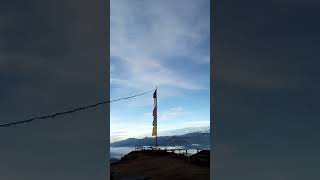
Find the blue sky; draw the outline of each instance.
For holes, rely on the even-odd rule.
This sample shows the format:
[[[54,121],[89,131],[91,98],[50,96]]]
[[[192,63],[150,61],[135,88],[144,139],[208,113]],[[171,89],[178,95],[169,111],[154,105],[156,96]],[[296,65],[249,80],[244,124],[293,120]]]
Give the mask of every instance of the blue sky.
[[[158,135],[161,136],[161,132],[171,130],[189,127],[209,126],[210,116],[210,13],[209,0],[158,0],[154,1],[134,0],[111,0],[110,31],[110,45],[111,61],[110,65],[111,77],[111,99],[128,96],[158,88]],[[110,119],[111,142],[131,137],[151,136],[152,124],[152,112],[153,102],[152,93],[124,101],[115,102],[111,104]]]

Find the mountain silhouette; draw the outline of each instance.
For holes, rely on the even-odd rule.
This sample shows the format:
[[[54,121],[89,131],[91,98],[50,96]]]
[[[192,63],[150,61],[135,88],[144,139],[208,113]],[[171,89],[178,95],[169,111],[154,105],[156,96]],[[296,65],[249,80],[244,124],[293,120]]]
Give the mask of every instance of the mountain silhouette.
[[[193,132],[195,133],[190,133],[182,135],[176,136],[159,136],[158,139],[158,145],[161,146],[183,146],[186,148],[207,148],[210,144],[210,133],[206,132]],[[130,138],[125,140],[119,141],[112,143],[111,144],[112,147],[133,147],[137,145],[138,146],[147,146],[154,145],[155,141],[155,137],[147,137],[140,139],[134,138]]]

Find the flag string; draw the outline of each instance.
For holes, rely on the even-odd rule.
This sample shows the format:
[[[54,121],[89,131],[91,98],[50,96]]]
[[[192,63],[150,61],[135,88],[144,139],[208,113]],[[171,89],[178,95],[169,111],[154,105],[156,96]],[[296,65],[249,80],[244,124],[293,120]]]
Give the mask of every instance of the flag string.
[[[59,112],[48,114],[49,115],[39,116],[33,117],[26,120],[18,121],[2,124],[0,124],[0,128],[3,127],[9,127],[15,125],[27,123],[37,120],[53,118],[64,115],[73,113],[79,111],[91,108],[97,107],[97,106],[113,102],[119,101],[136,97],[140,96],[153,92],[154,90],[150,91],[149,91],[134,95],[126,97],[116,99],[112,100],[108,100],[100,102],[94,104],[76,108],[70,110]]]

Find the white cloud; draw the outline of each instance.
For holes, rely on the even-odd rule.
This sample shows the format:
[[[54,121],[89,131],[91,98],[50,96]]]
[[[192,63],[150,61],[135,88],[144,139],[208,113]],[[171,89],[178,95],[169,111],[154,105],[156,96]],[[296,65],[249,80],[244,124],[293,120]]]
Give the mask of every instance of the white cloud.
[[[113,114],[110,114],[110,141],[112,142],[121,140],[134,137],[141,137],[141,134],[145,134],[148,132],[152,133],[151,132],[152,124],[152,120],[150,119],[150,124],[142,123],[146,121],[145,119],[141,119],[129,117],[117,116]]]
[[[197,127],[210,126],[210,121],[208,120],[200,120],[198,121],[190,121],[186,123],[186,127],[187,126]]]
[[[118,78],[114,73],[111,77],[111,84],[116,85],[120,85],[124,87],[128,87],[138,89],[146,89],[146,87],[153,87],[160,86],[166,88],[166,87],[186,89],[187,90],[201,90],[207,88],[203,85],[199,84],[183,77],[174,71],[158,63],[159,61],[151,59],[144,59],[140,58],[139,60],[132,58],[130,59],[123,59],[124,63],[120,63],[125,67],[127,75],[124,80],[124,78]]]
[[[180,117],[186,114],[186,111],[181,107],[173,107],[175,108],[167,109],[169,110],[163,112],[159,112],[159,119],[163,120],[164,121],[175,119],[175,118]]]
[[[125,68],[125,73],[123,70],[122,79],[117,73],[112,73],[111,76],[113,79],[112,84],[139,89],[146,89],[146,87],[155,87],[156,85],[164,87],[172,87],[190,90],[197,90],[206,88],[197,81],[177,72],[176,70],[164,65],[163,62],[168,56],[181,55],[186,56],[195,54],[194,47],[209,36],[209,17],[202,19],[197,19],[195,13],[199,11],[198,3],[185,2],[183,11],[175,9],[181,6],[177,3],[167,2],[144,1],[143,2],[121,1],[111,1],[111,56],[120,57],[116,59],[122,61],[121,65]]]

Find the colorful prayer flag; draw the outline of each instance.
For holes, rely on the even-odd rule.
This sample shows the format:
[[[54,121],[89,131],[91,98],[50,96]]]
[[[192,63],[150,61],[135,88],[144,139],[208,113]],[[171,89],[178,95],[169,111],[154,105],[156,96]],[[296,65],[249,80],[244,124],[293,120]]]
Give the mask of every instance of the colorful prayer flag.
[[[156,89],[153,95],[154,100],[153,115],[153,125],[152,136],[157,136],[157,89]]]

